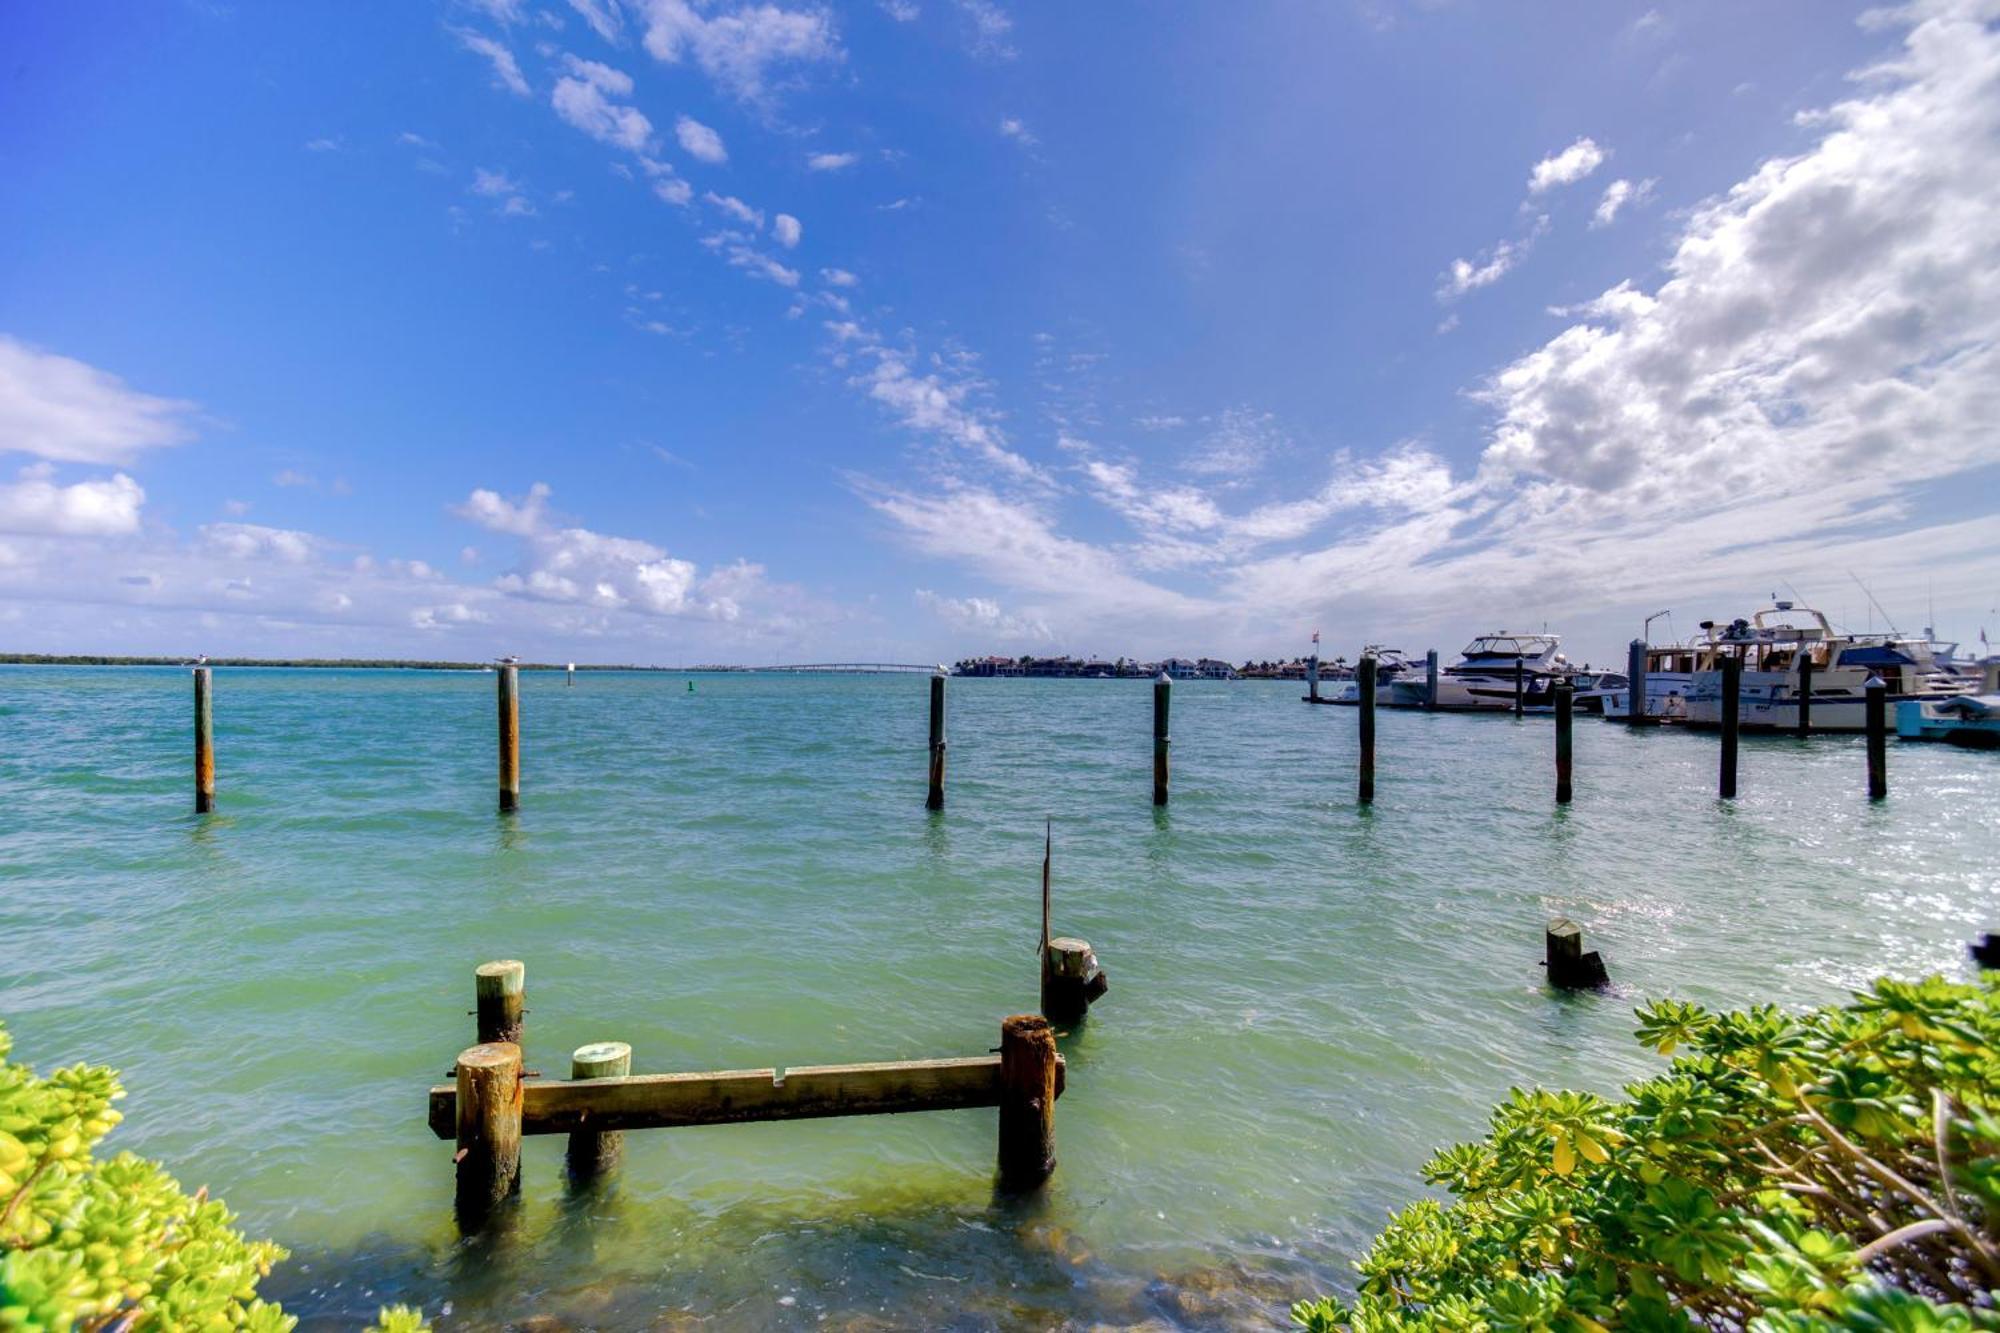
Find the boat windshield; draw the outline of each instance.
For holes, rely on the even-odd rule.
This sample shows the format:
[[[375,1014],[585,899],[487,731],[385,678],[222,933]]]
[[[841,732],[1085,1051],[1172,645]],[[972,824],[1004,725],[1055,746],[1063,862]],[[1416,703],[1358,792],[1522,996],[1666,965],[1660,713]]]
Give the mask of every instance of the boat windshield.
[[[1489,635],[1475,639],[1463,652],[1465,659],[1499,658],[1512,659],[1517,657],[1536,658],[1552,650],[1558,642],[1551,636],[1527,635]]]

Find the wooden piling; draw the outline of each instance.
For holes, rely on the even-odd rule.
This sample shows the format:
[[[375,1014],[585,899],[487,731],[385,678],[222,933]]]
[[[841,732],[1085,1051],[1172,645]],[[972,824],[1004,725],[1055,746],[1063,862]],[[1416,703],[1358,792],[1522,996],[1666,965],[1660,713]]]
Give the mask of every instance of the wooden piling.
[[[566,1147],[566,1167],[572,1184],[586,1185],[599,1181],[616,1167],[622,1155],[623,1134],[618,1131],[579,1130],[570,1135]],[[580,1046],[573,1052],[570,1077],[572,1081],[629,1076],[631,1072],[631,1047],[625,1042],[609,1041]]]
[[[1357,665],[1359,765],[1358,784],[1358,802],[1365,805],[1372,803],[1374,791],[1376,698],[1377,690],[1377,659],[1372,655],[1363,655]]]
[[[1571,803],[1573,795],[1573,682],[1563,679],[1554,684],[1555,734],[1556,802],[1562,805]]]
[[[1733,799],[1737,793],[1740,687],[1742,659],[1736,656],[1725,656],[1720,661],[1721,717],[1721,734],[1719,776],[1719,796],[1723,799]]]
[[[522,1043],[525,990],[525,966],[518,960],[498,960],[481,964],[475,969],[476,1035],[481,1044],[504,1042],[518,1045]]]
[[[1316,653],[1308,658],[1307,665],[1307,677],[1309,689],[1309,699],[1317,704],[1319,697],[1320,675],[1318,657]]]
[[[212,734],[212,713],[211,668],[198,667],[193,670],[195,723],[195,812],[208,813],[214,809],[215,782]]]
[[[1647,644],[1643,638],[1631,641],[1628,650],[1628,705],[1627,722],[1631,725],[1643,725],[1647,720],[1647,673],[1646,664]]]
[[[1426,652],[1426,682],[1425,707],[1430,710],[1434,710],[1438,707],[1439,693],[1439,656],[1436,648]]]
[[[1082,1021],[1090,1005],[1107,987],[1101,967],[1091,947],[1086,941],[1069,937],[1058,937],[1048,941],[1043,956],[1041,984],[1041,1005],[1043,1013],[1051,1023],[1070,1026]]]
[[[1169,786],[1170,708],[1171,679],[1164,669],[1154,683],[1153,692],[1153,804],[1159,807],[1169,803]]]
[[[523,1117],[522,1053],[520,1047],[510,1041],[478,1044],[462,1052],[455,1067],[457,1164],[456,1187],[459,1221],[466,1230],[477,1230],[518,1186]]]
[[[566,687],[573,688],[575,680],[576,665],[572,662],[566,665]]]
[[[1887,685],[1879,676],[1871,675],[1865,684],[1865,717],[1869,796],[1871,800],[1884,799],[1888,793],[1886,765],[1887,715]]]
[[[2000,969],[2000,934],[1988,932],[1969,946],[1970,956],[1981,969],[1988,970]]]
[[[517,667],[511,664],[501,665],[497,673],[499,810],[503,813],[517,811],[520,794],[519,719],[518,676]]]
[[[1003,1020],[1000,1051],[1002,1087],[999,1111],[999,1179],[1003,1191],[1031,1191],[1044,1183],[1056,1167],[1054,1109],[1057,1092],[1058,1062],[1055,1039],[1049,1021],[1041,1015],[1014,1015]]]
[[[1799,682],[1797,736],[1804,737],[1810,734],[1810,721],[1812,686],[1812,677],[1814,673],[1814,665],[1806,649],[1801,647],[1799,661]]]
[[[943,809],[946,765],[946,675],[942,670],[931,676],[929,698],[929,783],[925,809],[932,811]]]
[[[1562,989],[1592,989],[1607,986],[1609,982],[1607,970],[1599,952],[1583,952],[1581,927],[1566,918],[1558,918],[1547,926],[1545,938],[1545,966],[1550,984]]]
[[[1514,674],[1513,713],[1516,718],[1524,716],[1525,658],[1517,655]]]

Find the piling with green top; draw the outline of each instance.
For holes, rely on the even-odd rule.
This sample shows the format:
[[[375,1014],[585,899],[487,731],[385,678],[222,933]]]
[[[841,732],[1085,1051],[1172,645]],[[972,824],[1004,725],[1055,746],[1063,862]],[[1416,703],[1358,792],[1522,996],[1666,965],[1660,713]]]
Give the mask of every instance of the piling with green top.
[[[1869,797],[1873,800],[1884,799],[1888,793],[1886,766],[1887,712],[1887,685],[1880,677],[1871,675],[1865,685],[1865,715]]]
[[[932,811],[943,809],[946,763],[946,674],[941,670],[930,678],[929,707],[929,782],[925,809]]]
[[[1574,684],[1565,678],[1554,684],[1555,734],[1556,802],[1563,805],[1571,803],[1573,792],[1572,776],[1573,706]]]
[[[1720,703],[1721,737],[1719,772],[1719,796],[1723,799],[1733,799],[1737,793],[1740,690],[1742,659],[1736,656],[1724,656],[1720,663]]]
[[[517,667],[511,664],[501,665],[497,674],[499,810],[504,814],[517,810],[520,796],[519,713],[518,680]]]
[[[212,733],[212,715],[211,668],[198,666],[193,672],[195,721],[195,809],[197,813],[209,813],[214,809],[215,779]]]
[[[1377,659],[1371,654],[1362,656],[1357,667],[1359,763],[1358,800],[1363,805],[1372,803],[1374,791],[1376,699],[1377,687]]]
[[[1153,805],[1165,806],[1169,799],[1170,696],[1172,679],[1163,668],[1153,687]]]

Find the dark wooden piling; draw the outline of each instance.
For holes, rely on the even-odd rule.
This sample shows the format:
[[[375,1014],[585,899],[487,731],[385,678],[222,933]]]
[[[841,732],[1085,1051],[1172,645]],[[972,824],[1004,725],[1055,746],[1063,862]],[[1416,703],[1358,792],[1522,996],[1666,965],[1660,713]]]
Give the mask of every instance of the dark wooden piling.
[[[1049,940],[1043,954],[1041,985],[1041,1005],[1043,1013],[1052,1023],[1070,1026],[1083,1020],[1091,1003],[1108,989],[1108,982],[1089,942],[1071,937],[1058,937]]]
[[[1724,656],[1720,663],[1720,712],[1721,730],[1718,791],[1721,799],[1733,799],[1737,793],[1740,692],[1742,659],[1736,656]]]
[[[929,694],[929,778],[925,809],[932,811],[943,810],[945,783],[947,739],[946,734],[946,674],[940,671],[931,676]]]
[[[1165,806],[1169,799],[1169,769],[1171,678],[1163,671],[1153,684],[1153,805]]]
[[[476,1035],[481,1044],[501,1042],[522,1045],[525,990],[525,966],[518,960],[498,960],[481,964],[475,969]]]
[[[1609,985],[1608,973],[1600,954],[1594,951],[1584,953],[1581,927],[1564,917],[1549,923],[1545,937],[1545,966],[1550,984],[1562,989],[1592,989]]]
[[[1357,665],[1359,765],[1358,784],[1358,801],[1362,804],[1372,804],[1374,791],[1376,702],[1377,686],[1377,659],[1372,655],[1364,655]]]
[[[523,1072],[521,1047],[510,1042],[477,1044],[461,1053],[455,1066],[457,1167],[456,1176],[457,1209],[461,1228],[477,1231],[518,1186],[523,1119]]]
[[[518,673],[516,665],[507,664],[500,667],[497,674],[498,748],[498,774],[499,810],[504,813],[517,811],[520,793],[519,718]]]
[[[999,1111],[999,1180],[1002,1189],[1011,1192],[1033,1190],[1044,1183],[1056,1167],[1054,1110],[1057,1092],[1058,1062],[1055,1039],[1049,1021],[1041,1015],[1017,1015],[1003,1019],[1000,1054],[1002,1087]]]
[[[1430,710],[1434,710],[1438,707],[1439,691],[1439,656],[1437,650],[1431,649],[1426,652],[1426,682],[1425,707]]]
[[[612,1172],[622,1156],[623,1132],[585,1129],[573,1132],[567,1141],[565,1161],[571,1183],[581,1186],[597,1183]],[[571,1081],[628,1077],[631,1073],[631,1047],[625,1042],[611,1041],[587,1044],[573,1051],[570,1076]]]
[[[1801,648],[1798,666],[1799,671],[1797,736],[1804,737],[1810,734],[1811,699],[1814,665],[1806,650]]]
[[[2000,969],[2000,934],[1988,932],[1969,946],[1970,956],[1980,968],[1988,970]]]
[[[1319,660],[1316,653],[1309,657],[1307,664],[1307,677],[1309,689],[1308,699],[1316,704],[1319,700],[1320,684]]]
[[[1871,675],[1865,685],[1865,719],[1869,798],[1874,799],[1886,798],[1888,791],[1886,764],[1887,714],[1887,685],[1880,677]]]
[[[1628,704],[1627,723],[1633,725],[1643,725],[1647,720],[1647,676],[1646,659],[1647,645],[1645,639],[1634,639],[1628,647]]]
[[[1517,655],[1514,672],[1513,713],[1516,718],[1524,716],[1525,668],[1525,659]]]
[[[1556,803],[1565,805],[1571,803],[1573,795],[1573,707],[1574,685],[1570,680],[1559,680],[1554,686],[1555,733]]]
[[[197,813],[209,813],[214,809],[215,781],[212,733],[212,689],[211,668],[198,667],[193,670],[195,723],[195,809]]]

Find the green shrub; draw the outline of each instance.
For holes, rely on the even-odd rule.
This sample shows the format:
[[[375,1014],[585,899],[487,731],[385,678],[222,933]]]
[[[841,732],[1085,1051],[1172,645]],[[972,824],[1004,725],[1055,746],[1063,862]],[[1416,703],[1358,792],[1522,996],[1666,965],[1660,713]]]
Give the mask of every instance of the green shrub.
[[[1361,1280],[1352,1304],[1329,1297],[1294,1307],[1293,1322],[1309,1330],[1575,1330],[1746,1327],[1765,1333],[1811,1333],[1836,1327],[1899,1333],[2000,1328],[1990,1294],[2000,1281],[2000,988],[1930,979],[1914,984],[1882,980],[1848,1004],[1794,1015],[1769,1007],[1719,1014],[1668,1000],[1638,1011],[1640,1042],[1674,1058],[1664,1074],[1627,1087],[1621,1102],[1582,1093],[1516,1090],[1494,1111],[1487,1139],[1442,1150],[1425,1168],[1426,1180],[1456,1195],[1455,1202],[1419,1201],[1395,1215],[1357,1267]]]
[[[284,1333],[297,1321],[256,1295],[257,1284],[286,1253],[273,1243],[247,1240],[234,1228],[234,1215],[204,1190],[188,1195],[161,1166],[127,1152],[99,1162],[93,1148],[122,1118],[111,1104],[125,1095],[113,1070],[81,1064],[43,1077],[7,1060],[12,1038],[0,1025],[0,1330],[34,1332],[243,1329],[258,1333]],[[400,1308],[382,1312],[381,1327],[392,1333],[410,1333],[425,1326],[419,1314]]]

